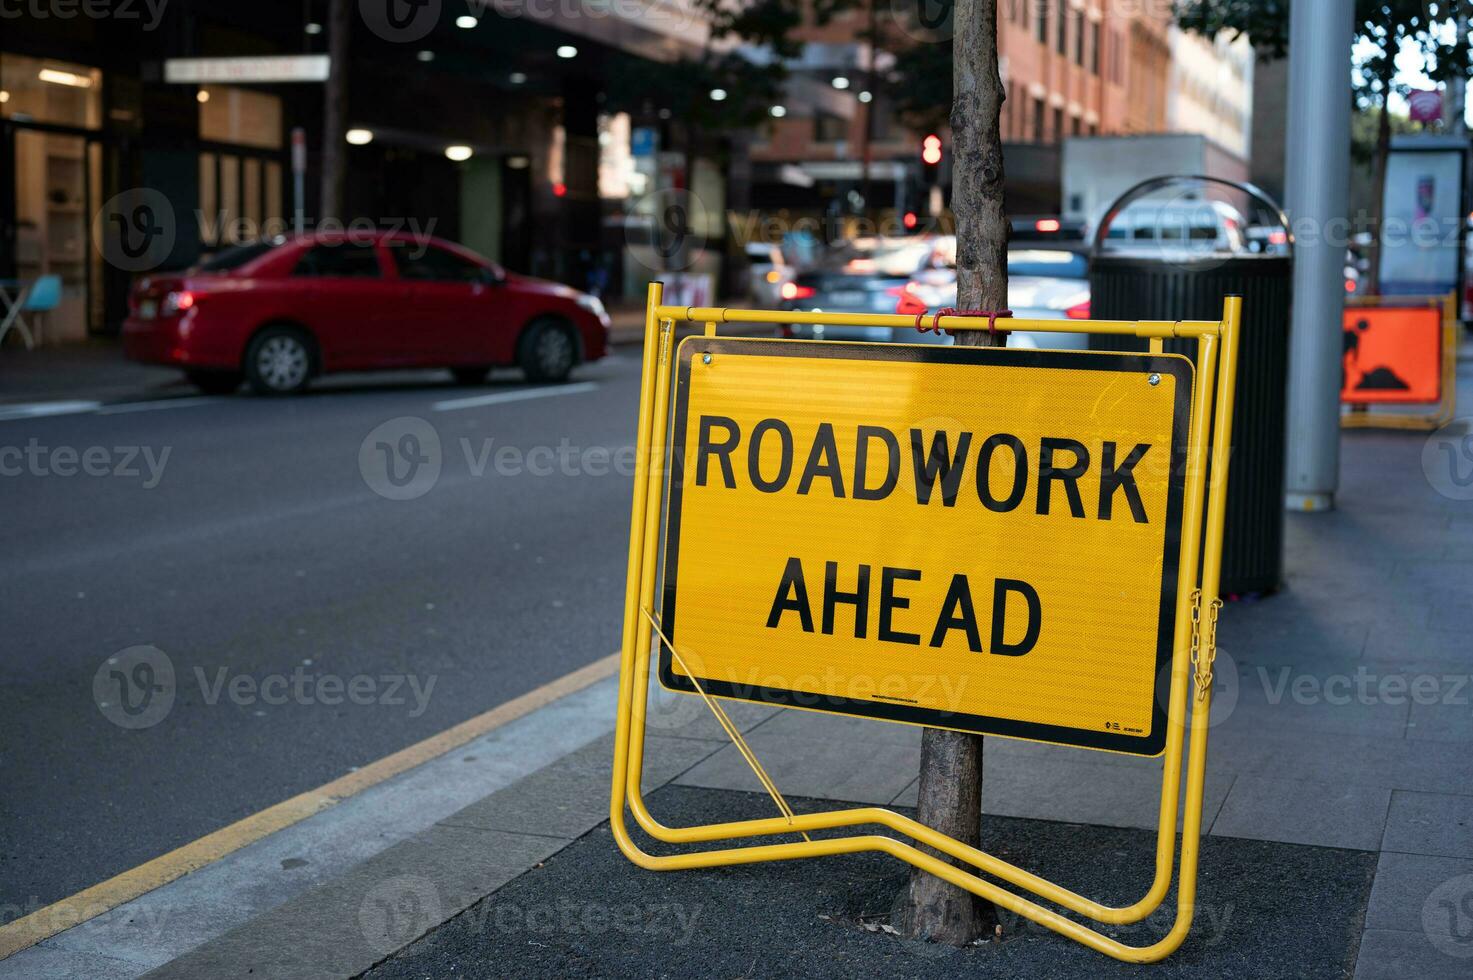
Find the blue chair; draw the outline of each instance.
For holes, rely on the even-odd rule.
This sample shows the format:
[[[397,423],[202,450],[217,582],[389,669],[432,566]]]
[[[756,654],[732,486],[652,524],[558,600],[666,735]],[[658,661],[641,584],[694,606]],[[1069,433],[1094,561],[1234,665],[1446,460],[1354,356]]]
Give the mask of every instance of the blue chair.
[[[0,340],[12,326],[21,332],[25,339],[27,350],[33,349],[40,336],[39,328],[34,335],[23,318],[22,313],[44,314],[54,310],[60,305],[62,294],[62,281],[60,275],[48,274],[39,277],[27,286],[22,287],[19,295],[11,305],[0,325]]]
[[[34,282],[22,306],[23,313],[46,314],[58,308],[62,298],[62,280],[58,274],[48,274],[40,277]],[[40,344],[42,333],[38,326],[35,332],[36,342]]]

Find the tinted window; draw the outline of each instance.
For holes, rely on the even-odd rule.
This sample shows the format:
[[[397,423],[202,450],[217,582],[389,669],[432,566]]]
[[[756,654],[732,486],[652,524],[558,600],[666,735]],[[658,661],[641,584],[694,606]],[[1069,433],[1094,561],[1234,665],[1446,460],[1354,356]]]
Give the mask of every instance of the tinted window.
[[[479,282],[488,278],[489,272],[484,266],[445,250],[433,247],[426,248],[421,255],[413,247],[400,246],[390,248],[400,278],[425,281]]]
[[[231,247],[217,253],[199,264],[199,270],[207,272],[221,272],[234,270],[252,261],[281,244],[280,240],[254,242]]]
[[[338,243],[324,243],[313,246],[301,257],[293,271],[294,276],[372,278],[382,275],[374,244],[343,242]]]

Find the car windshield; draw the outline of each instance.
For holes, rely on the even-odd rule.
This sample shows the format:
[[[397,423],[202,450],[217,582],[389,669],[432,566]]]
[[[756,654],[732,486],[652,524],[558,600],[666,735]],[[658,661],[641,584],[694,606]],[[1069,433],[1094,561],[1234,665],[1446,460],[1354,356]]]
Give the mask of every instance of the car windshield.
[[[247,243],[226,248],[200,263],[198,269],[203,272],[222,272],[234,270],[250,262],[282,244],[283,240],[278,238]]]

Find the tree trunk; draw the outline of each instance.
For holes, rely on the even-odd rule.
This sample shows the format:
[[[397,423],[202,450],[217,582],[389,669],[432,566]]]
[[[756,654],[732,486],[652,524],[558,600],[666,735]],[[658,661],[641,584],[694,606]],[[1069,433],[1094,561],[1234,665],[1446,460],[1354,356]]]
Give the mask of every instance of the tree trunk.
[[[1007,308],[1007,227],[1003,202],[1003,167],[999,123],[1004,93],[998,70],[995,0],[958,0],[954,9],[954,99],[951,121],[953,145],[952,209],[956,221],[958,309],[1000,310]],[[966,844],[979,846],[983,751],[983,737],[929,728],[923,734],[917,820]],[[897,926],[905,935],[953,945],[965,945],[990,931],[997,921],[995,908],[987,901],[914,868],[907,888],[897,900]],[[957,345],[989,346],[991,334],[973,330],[956,333]]]
[[[330,74],[324,88],[324,109],[322,143],[322,174],[318,221],[343,218],[346,161],[344,146],[349,63],[349,39],[351,28],[349,0],[330,0],[327,29],[330,60]]]
[[[1368,266],[1365,279],[1365,294],[1379,295],[1379,263],[1381,247],[1384,197],[1391,131],[1389,104],[1392,76],[1384,70],[1381,78],[1382,88],[1382,104],[1379,112],[1376,145],[1374,156],[1371,210],[1371,239],[1367,252]],[[1390,65],[1392,60],[1388,54],[1385,64]]]

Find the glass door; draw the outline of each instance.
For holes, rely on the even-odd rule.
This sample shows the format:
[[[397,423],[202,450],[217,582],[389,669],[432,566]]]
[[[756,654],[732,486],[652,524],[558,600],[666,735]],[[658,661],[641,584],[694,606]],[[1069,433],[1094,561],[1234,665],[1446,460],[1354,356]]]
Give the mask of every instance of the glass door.
[[[14,263],[16,277],[26,283],[51,274],[61,278],[61,304],[41,317],[46,338],[50,342],[79,340],[101,326],[101,270],[88,247],[89,217],[100,196],[101,146],[87,138],[20,128],[15,135],[15,192]]]

